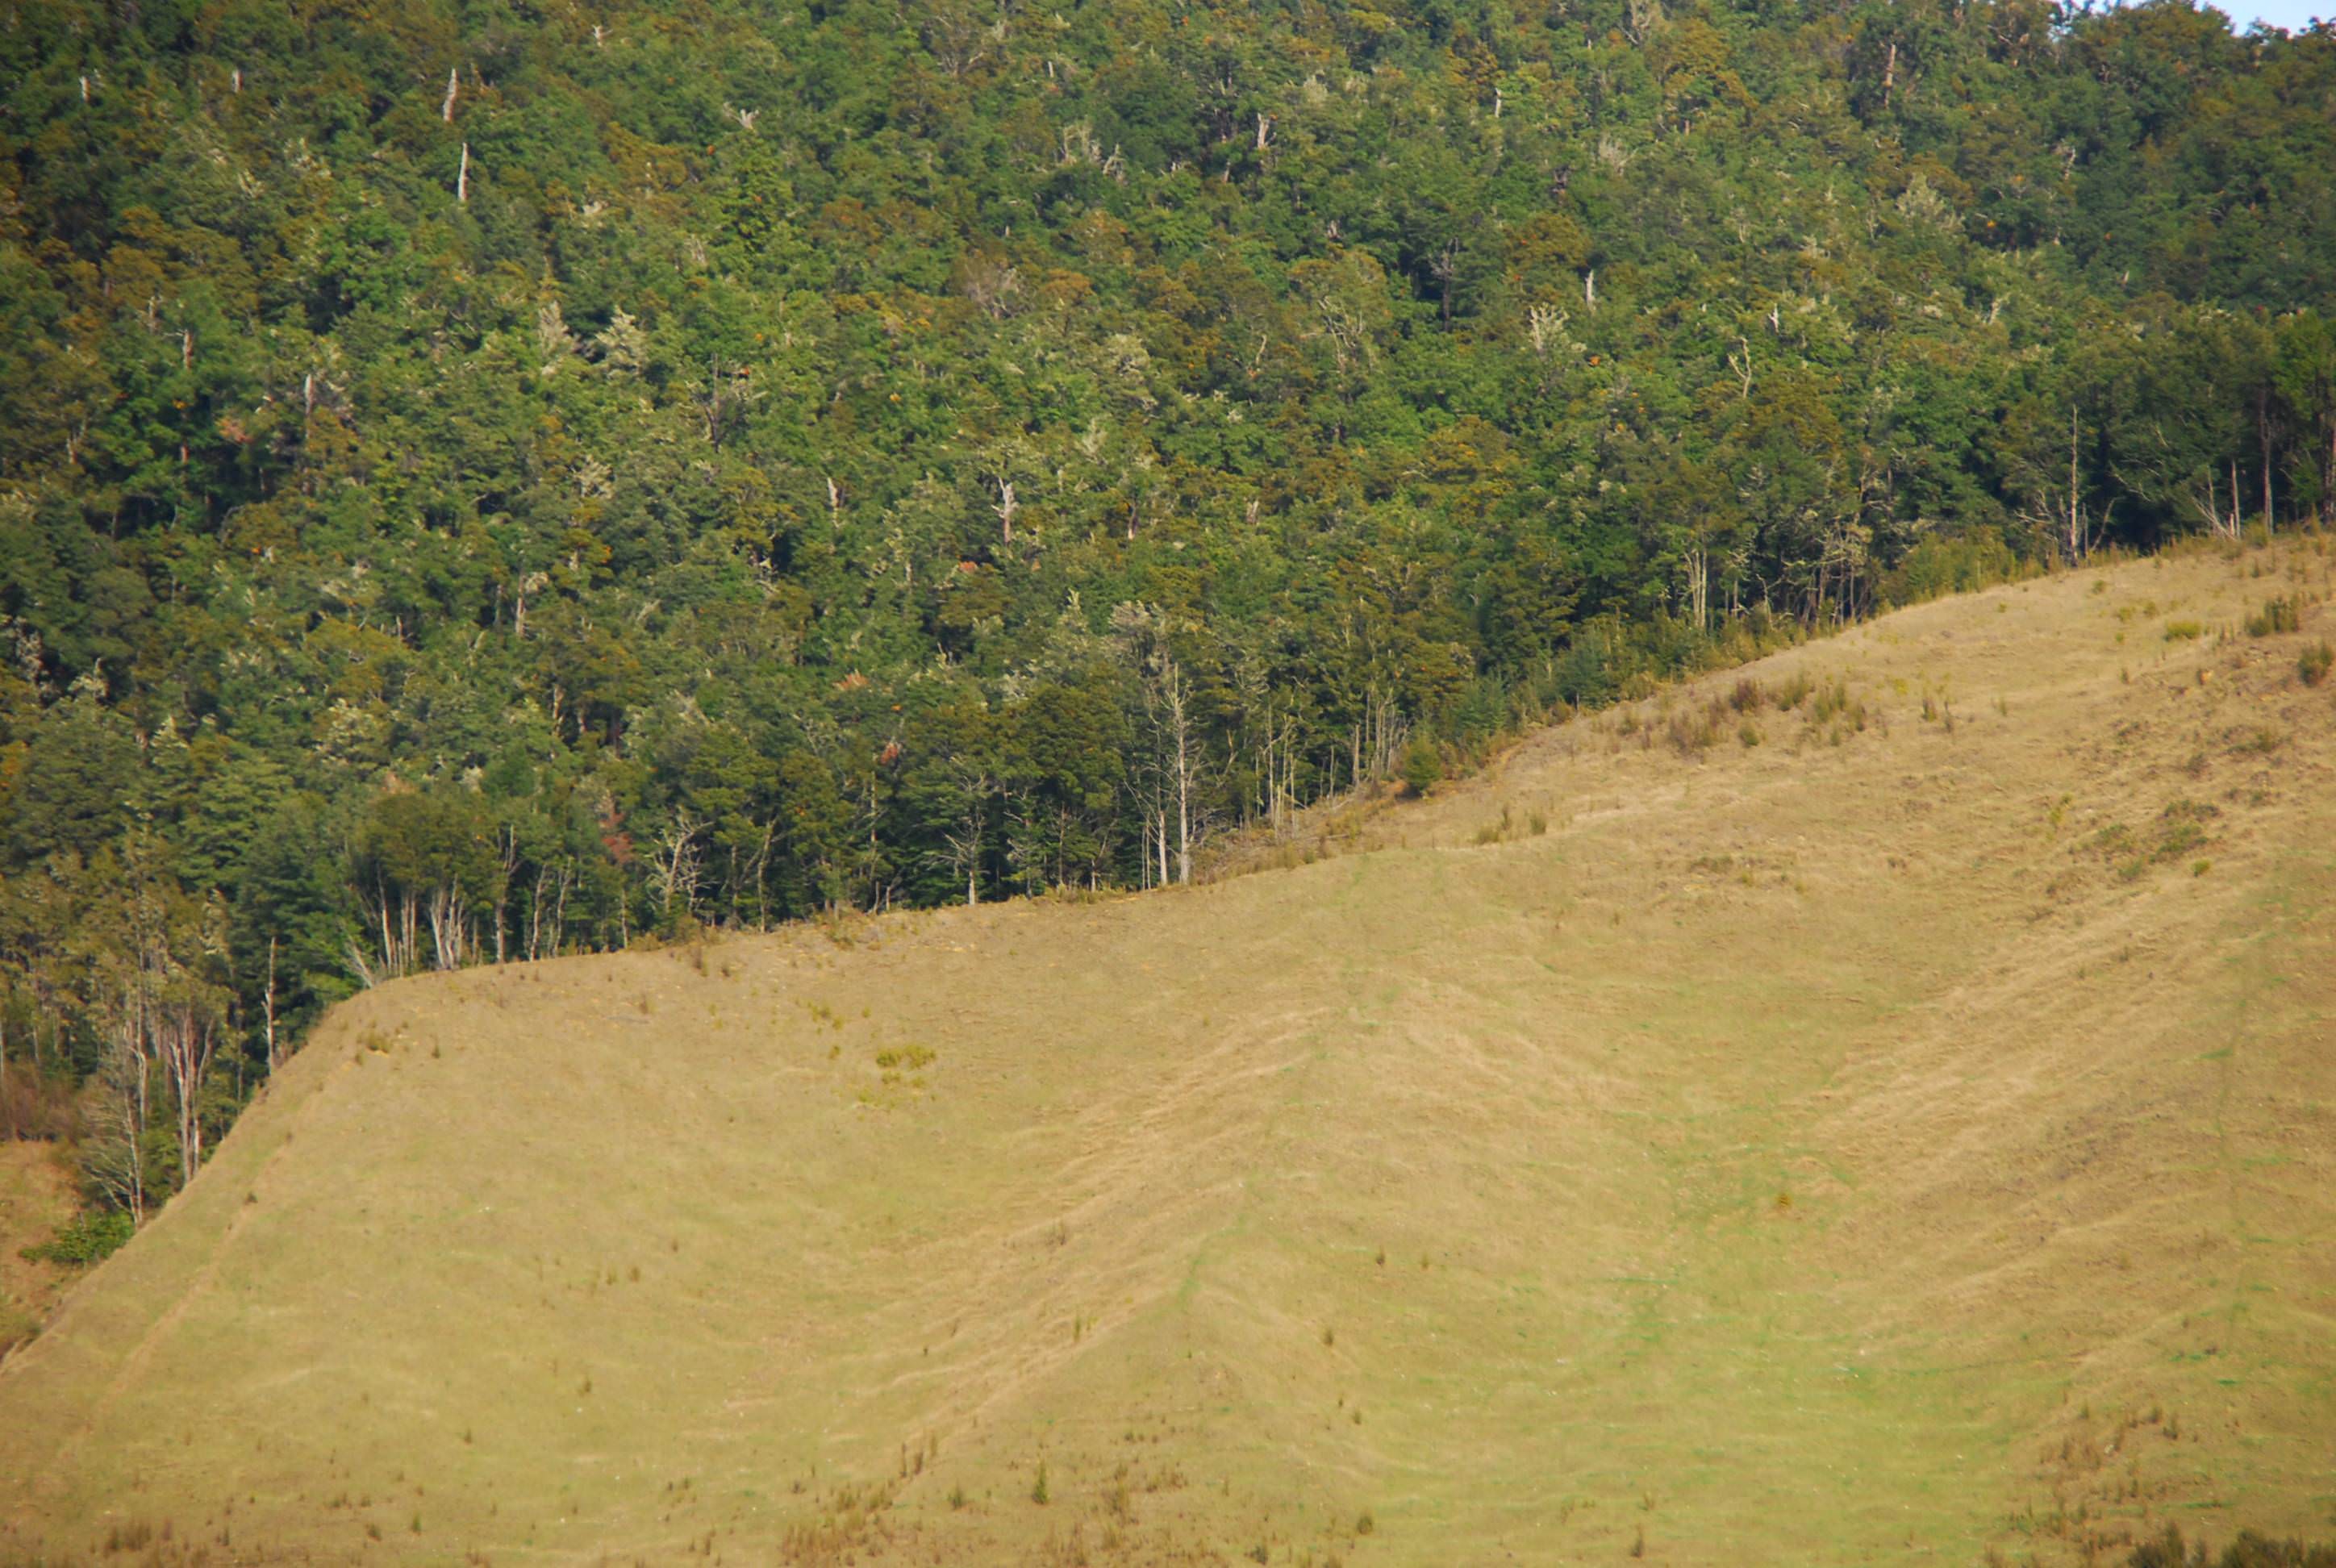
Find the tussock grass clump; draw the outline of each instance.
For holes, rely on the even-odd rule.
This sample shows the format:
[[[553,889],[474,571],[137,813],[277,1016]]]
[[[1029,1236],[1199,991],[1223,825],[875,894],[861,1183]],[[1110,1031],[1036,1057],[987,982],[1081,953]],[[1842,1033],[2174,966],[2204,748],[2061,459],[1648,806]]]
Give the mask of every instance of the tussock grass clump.
[[[2163,1535],[2136,1546],[2127,1561],[2130,1568],[2336,1568],[2336,1543],[2306,1543],[2296,1539],[2280,1540],[2243,1529],[2218,1557],[2211,1557],[2205,1541],[2186,1542],[2178,1525],[2168,1524]]]
[[[156,1541],[155,1527],[144,1521],[132,1521],[110,1528],[102,1547],[106,1554],[143,1552]]]
[[[2119,881],[2136,881],[2153,867],[2187,857],[2208,842],[2207,824],[2220,815],[2220,809],[2210,803],[2180,798],[2165,808],[2146,836],[2121,823],[2110,823],[2093,834],[2088,843],[2103,859],[2111,862]]]
[[[1845,679],[1837,677],[1831,682],[1811,685],[1794,706],[1779,702],[1779,707],[1796,706],[1805,698],[1806,738],[1822,739],[1839,746],[1848,735],[1867,730],[1872,716],[1863,698],[1853,697]],[[1935,716],[1926,695],[1926,717]]]
[[[2300,595],[2267,599],[2261,609],[2245,621],[2245,630],[2250,637],[2258,638],[2294,632],[2300,629],[2304,604]]]
[[[2195,640],[2203,636],[2205,628],[2202,622],[2193,619],[2168,620],[2163,629],[2163,638],[2167,642]]]
[[[1811,719],[1820,725],[1827,723],[1835,717],[1854,714],[1858,721],[1858,727],[1863,728],[1864,708],[1862,703],[1853,704],[1845,681],[1837,678],[1831,685],[1818,689],[1811,709]]]
[[[2327,681],[2332,668],[2336,668],[2336,648],[2324,639],[2302,651],[2298,659],[2298,675],[2306,687],[2319,687]]]
[[[1743,711],[1736,706],[1733,698],[1714,696],[1700,708],[1672,715],[1667,725],[1667,737],[1681,755],[1692,757],[1710,748],[1729,727],[1729,721]],[[1743,727],[1751,727],[1747,718]]]

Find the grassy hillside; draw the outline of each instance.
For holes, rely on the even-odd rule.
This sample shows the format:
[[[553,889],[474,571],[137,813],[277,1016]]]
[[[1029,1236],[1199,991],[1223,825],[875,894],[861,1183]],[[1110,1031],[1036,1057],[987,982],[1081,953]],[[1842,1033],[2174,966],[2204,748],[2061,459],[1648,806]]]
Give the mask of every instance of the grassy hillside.
[[[23,1255],[26,1249],[50,1241],[59,1227],[74,1215],[70,1174],[45,1144],[0,1142],[0,1356],[34,1330],[60,1293],[65,1271],[56,1264]]]
[[[1531,740],[1488,775],[1361,823],[1348,854],[1170,894],[917,914],[828,930],[398,982],[340,1008],[185,1193],[0,1369],[0,1544],[328,1560],[1134,1563],[1767,1562],[2074,1561],[2159,1524],[2328,1533],[2336,1517],[2336,685],[2304,686],[2297,655],[2336,628],[2323,547],[2160,559],[1942,601]],[[2288,594],[2308,597],[2302,633],[2245,634],[2246,616]]]

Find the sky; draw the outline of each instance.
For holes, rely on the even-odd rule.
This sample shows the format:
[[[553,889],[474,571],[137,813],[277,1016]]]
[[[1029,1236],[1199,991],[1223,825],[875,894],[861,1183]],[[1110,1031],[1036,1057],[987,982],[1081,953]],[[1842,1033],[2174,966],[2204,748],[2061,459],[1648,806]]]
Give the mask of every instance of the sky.
[[[2293,30],[2299,30],[2306,26],[2314,16],[2336,16],[2336,0],[2220,0],[2220,4],[2242,30],[2253,19]]]

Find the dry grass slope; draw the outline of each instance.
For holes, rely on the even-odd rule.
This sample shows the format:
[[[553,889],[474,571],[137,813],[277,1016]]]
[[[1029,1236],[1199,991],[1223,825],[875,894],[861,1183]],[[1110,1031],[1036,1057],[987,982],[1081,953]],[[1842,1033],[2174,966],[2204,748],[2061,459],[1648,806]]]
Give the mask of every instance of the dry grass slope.
[[[74,1209],[70,1174],[55,1157],[54,1145],[29,1143],[0,1143],[0,1356],[34,1332],[53,1307],[66,1281],[66,1271],[56,1265],[23,1257],[24,1249],[50,1241],[58,1227],[71,1219]]]
[[[73,1294],[48,1333],[0,1367],[0,1539],[23,1553],[242,1561],[1328,1563],[2088,1561],[2156,1526],[2336,1530],[2336,687],[2306,685],[2303,651],[2336,630],[2327,554],[2311,543],[2127,564],[1931,605],[1525,743],[1484,776],[1363,824],[1358,852],[1175,894],[937,913],[685,950],[470,973],[387,987],[337,1013],[178,1204]],[[2245,628],[2275,595],[2303,601],[2295,628]]]

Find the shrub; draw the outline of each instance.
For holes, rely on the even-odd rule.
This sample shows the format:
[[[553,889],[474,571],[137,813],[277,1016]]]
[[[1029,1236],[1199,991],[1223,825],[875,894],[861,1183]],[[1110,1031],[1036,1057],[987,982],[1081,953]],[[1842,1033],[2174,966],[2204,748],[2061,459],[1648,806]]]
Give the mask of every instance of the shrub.
[[[118,1211],[105,1211],[85,1215],[59,1230],[49,1242],[23,1249],[20,1255],[29,1261],[75,1266],[92,1264],[112,1254],[129,1241],[135,1229],[130,1214]]]
[[[1564,655],[1553,663],[1548,682],[1552,698],[1580,706],[1600,706],[1614,698],[1621,677],[1603,638],[1593,637],[1578,637]]]
[[[2022,564],[2000,534],[1984,531],[1960,539],[1926,538],[1908,551],[1896,568],[1882,575],[1878,596],[1891,605],[1909,605],[1956,592],[1966,592],[2019,577]]]
[[[2205,628],[2203,623],[2194,619],[2168,620],[2163,630],[2164,640],[2169,641],[2194,640],[2203,636]]]
[[[1422,796],[1445,775],[1441,753],[1432,739],[1423,735],[1415,737],[1405,749],[1400,766],[1400,776],[1406,788],[1416,796]]]
[[[2324,639],[2315,645],[2305,648],[2298,657],[2299,677],[2307,687],[2317,687],[2326,682],[2332,667],[2336,667],[2336,648]]]

